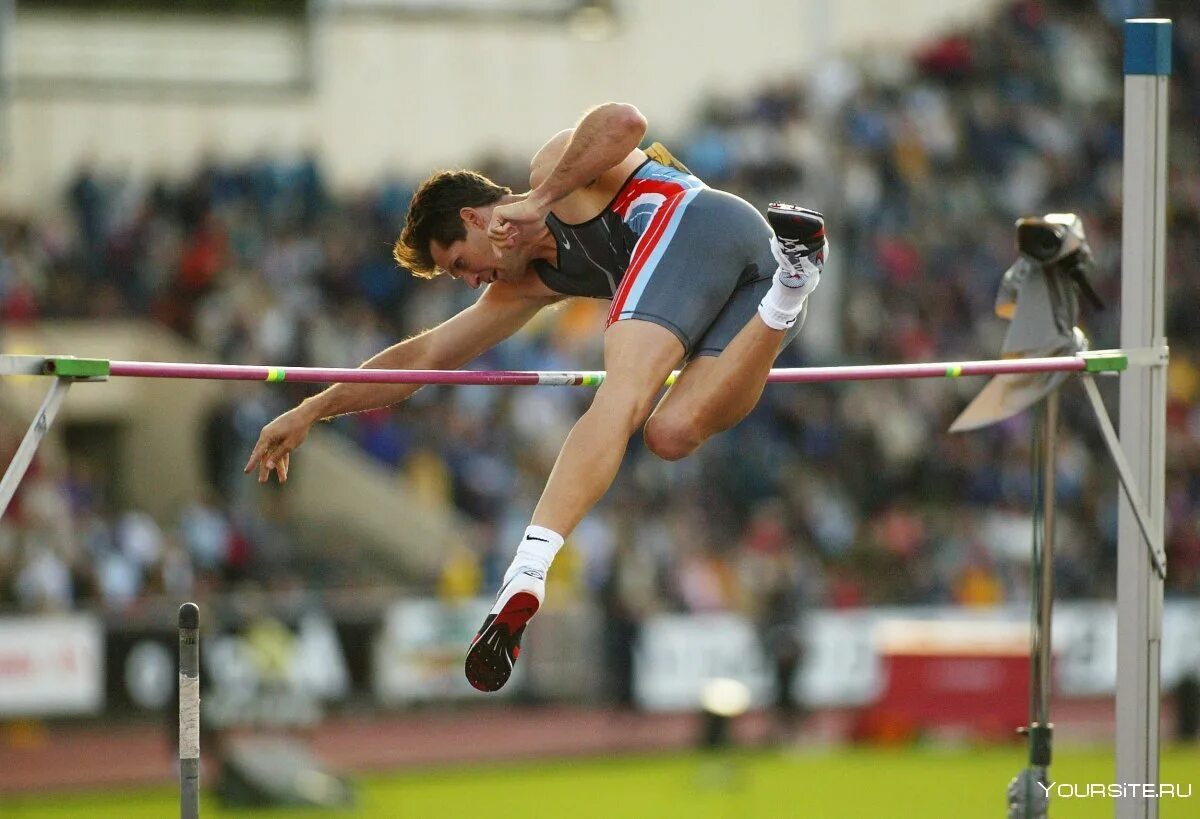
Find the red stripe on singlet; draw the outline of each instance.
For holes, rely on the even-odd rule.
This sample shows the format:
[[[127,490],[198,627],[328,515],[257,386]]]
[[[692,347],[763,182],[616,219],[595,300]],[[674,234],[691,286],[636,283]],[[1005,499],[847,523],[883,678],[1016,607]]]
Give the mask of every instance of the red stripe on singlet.
[[[619,317],[632,287],[669,223],[683,197],[678,195],[670,198],[660,206],[652,218],[650,224],[635,249],[631,262],[613,299],[612,306],[606,322],[606,327]],[[680,194],[686,190],[681,186],[674,186]]]
[[[687,189],[684,185],[672,181],[651,179],[638,179],[632,181],[621,193],[609,208],[615,212],[624,219],[626,212],[631,203],[639,196],[649,193],[656,193],[668,198]]]

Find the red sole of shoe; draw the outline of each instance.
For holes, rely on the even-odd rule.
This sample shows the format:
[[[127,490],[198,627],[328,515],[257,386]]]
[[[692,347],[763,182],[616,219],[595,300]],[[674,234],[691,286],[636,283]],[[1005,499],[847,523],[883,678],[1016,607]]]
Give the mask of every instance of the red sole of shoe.
[[[499,690],[507,681],[519,653],[519,646],[512,646],[512,661],[507,657],[507,646],[488,646],[491,637],[503,626],[504,640],[510,641],[536,613],[540,605],[536,596],[526,592],[519,592],[509,599],[493,621],[473,640],[466,659],[465,668],[467,679],[474,688],[483,692],[493,692]]]
[[[507,626],[510,634],[514,634],[530,619],[535,615],[540,605],[538,599],[532,594],[525,592],[521,592],[514,595],[506,604],[495,620],[494,625],[499,624]]]

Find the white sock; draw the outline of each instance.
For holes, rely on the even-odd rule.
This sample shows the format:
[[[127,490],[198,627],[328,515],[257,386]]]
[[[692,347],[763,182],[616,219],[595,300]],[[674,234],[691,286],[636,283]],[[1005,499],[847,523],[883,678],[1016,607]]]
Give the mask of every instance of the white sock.
[[[786,330],[793,325],[803,308],[812,288],[791,288],[782,284],[775,277],[768,292],[761,301],[758,310],[760,316],[767,326],[776,330]]]
[[[520,567],[532,567],[546,573],[564,542],[563,537],[557,533],[540,526],[530,525],[526,530],[512,562],[504,574],[506,582]]]
[[[772,253],[781,266],[773,277],[771,287],[760,303],[758,313],[766,325],[774,330],[786,330],[793,325],[803,309],[808,296],[818,285],[824,265],[828,259],[829,245],[827,240],[819,251],[798,259],[788,260],[777,240],[772,239]],[[789,286],[783,283],[782,278],[788,278],[792,286],[803,280],[803,287]],[[807,274],[807,280],[802,279],[799,274]],[[793,263],[800,269],[792,270]]]

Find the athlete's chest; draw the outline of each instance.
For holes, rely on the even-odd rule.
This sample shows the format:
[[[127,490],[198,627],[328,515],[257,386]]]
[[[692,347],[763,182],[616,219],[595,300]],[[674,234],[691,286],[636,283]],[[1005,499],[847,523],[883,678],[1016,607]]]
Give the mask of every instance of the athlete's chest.
[[[539,275],[550,288],[560,293],[608,298],[614,294],[629,264],[637,237],[615,212],[606,210],[582,224],[565,224],[554,218],[547,219],[547,225],[557,244],[557,264],[553,266],[545,265],[539,267]]]
[[[558,254],[558,267],[566,276],[602,280],[614,290],[616,285],[628,266],[637,237],[619,215],[610,210],[606,210],[582,224],[564,224],[555,220],[549,223],[557,244]]]

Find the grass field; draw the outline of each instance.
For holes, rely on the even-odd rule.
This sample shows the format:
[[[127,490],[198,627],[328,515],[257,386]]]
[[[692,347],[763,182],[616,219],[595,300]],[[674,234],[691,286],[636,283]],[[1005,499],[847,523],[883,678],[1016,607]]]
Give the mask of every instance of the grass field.
[[[778,817],[820,817],[824,819],[867,819],[871,817],[944,817],[948,819],[1003,818],[1003,792],[1008,780],[1023,765],[1021,747],[986,748],[743,752],[723,756],[687,755],[643,756],[459,768],[358,779],[358,807],[350,812],[296,811],[223,812],[209,793],[202,794],[201,815],[207,817],[360,816],[364,817],[530,819],[774,819]],[[67,795],[24,796],[0,802],[0,814],[8,819],[44,817],[130,818],[178,816],[178,791],[160,788]],[[1193,785],[1196,796],[1161,800],[1160,811],[1164,819],[1200,818],[1200,746],[1164,750],[1161,782]],[[1053,769],[1055,781],[1080,785],[1113,781],[1112,749],[1060,749]],[[1113,801],[1100,798],[1058,798],[1051,803],[1053,819],[1113,816]]]

